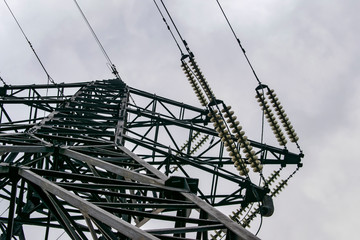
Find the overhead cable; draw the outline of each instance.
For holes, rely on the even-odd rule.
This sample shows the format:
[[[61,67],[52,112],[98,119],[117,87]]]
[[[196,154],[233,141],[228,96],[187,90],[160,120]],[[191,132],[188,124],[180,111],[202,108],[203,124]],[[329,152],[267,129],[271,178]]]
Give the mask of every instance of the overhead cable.
[[[93,36],[98,45],[106,59],[110,68],[111,68],[112,73],[116,76],[117,79],[121,80],[121,79],[115,65],[112,62],[110,58],[104,48],[96,34],[86,17],[84,13],[78,3],[77,0],[73,0],[76,5],[84,20]]]
[[[181,55],[185,55],[184,54],[177,40],[172,31],[165,18],[163,14],[155,0],[153,0],[153,1],[157,8],[162,18],[162,19],[166,25],[167,28],[171,34],[171,35],[175,42],[181,53]]]
[[[48,80],[48,85],[50,81],[52,84],[56,84],[55,82],[49,74],[44,65],[40,59],[34,48],[28,38],[14,14],[10,7],[6,1],[7,0],[4,0],[4,2],[6,5],[11,14],[18,26],[22,33],[29,45],[35,55],[37,59],[47,76]]]
[[[188,46],[187,42],[184,39],[180,33],[180,32],[177,27],[170,14],[166,6],[163,1],[164,0],[161,0],[162,5],[164,8],[175,29],[184,45],[186,49],[191,57],[194,57],[194,54],[193,54]]]
[[[8,86],[8,84],[6,84],[6,83],[0,75],[0,81],[5,85],[3,86]]]
[[[237,36],[228,18],[219,1],[220,0],[216,0],[220,9],[228,24],[236,40],[244,55],[258,83],[261,84],[261,83],[250,61],[248,57],[247,56],[246,52],[241,43],[241,42]]]

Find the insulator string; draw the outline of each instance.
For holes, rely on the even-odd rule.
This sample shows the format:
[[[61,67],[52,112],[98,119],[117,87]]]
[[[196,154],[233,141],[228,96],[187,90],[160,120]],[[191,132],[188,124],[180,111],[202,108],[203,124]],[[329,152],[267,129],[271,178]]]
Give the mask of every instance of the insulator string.
[[[3,84],[4,86],[8,86],[8,84],[4,81],[2,77],[0,75],[0,80]]]

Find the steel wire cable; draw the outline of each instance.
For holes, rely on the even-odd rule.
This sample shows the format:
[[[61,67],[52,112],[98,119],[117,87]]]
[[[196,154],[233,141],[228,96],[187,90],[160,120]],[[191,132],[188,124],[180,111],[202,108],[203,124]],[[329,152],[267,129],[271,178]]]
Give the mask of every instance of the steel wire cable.
[[[110,68],[112,72],[116,77],[117,79],[121,80],[121,79],[115,65],[113,63],[107,53],[100,41],[90,23],[86,17],[80,6],[77,1],[78,0],[74,0],[74,2],[76,6],[84,20],[94,38],[99,47],[107,61],[107,63]]]
[[[40,58],[34,48],[32,44],[29,40],[27,36],[24,31],[19,22],[15,16],[15,15],[6,1],[7,0],[4,0],[4,2],[6,5],[8,9],[15,21],[21,31],[23,35],[30,47],[36,57],[42,68],[46,74],[48,79],[46,80],[48,80],[47,84],[49,85],[49,82],[53,83],[51,84],[56,84],[55,82],[50,75],[46,69]]]
[[[164,0],[160,0],[166,12],[174,27],[179,36],[179,37],[183,43],[187,51],[191,57],[194,57],[194,55],[188,46],[187,42],[185,40],[180,33],[180,32],[177,27],[172,17],[171,16],[171,15],[163,1]]]
[[[228,18],[219,1],[220,0],[216,0],[217,3],[222,13],[234,36],[245,57],[247,62],[249,65],[258,83],[261,84],[261,82],[258,77],[253,66],[252,65],[247,55],[245,50],[242,45],[240,40],[237,36]]]
[[[3,86],[8,86],[8,84],[4,81],[2,77],[0,75],[0,81],[5,85]]]
[[[156,6],[156,7],[158,10],[162,18],[162,19],[166,25],[166,26],[170,33],[178,48],[181,53],[182,57],[184,54],[176,38],[167,22],[163,14],[155,0],[153,0],[153,1]]]

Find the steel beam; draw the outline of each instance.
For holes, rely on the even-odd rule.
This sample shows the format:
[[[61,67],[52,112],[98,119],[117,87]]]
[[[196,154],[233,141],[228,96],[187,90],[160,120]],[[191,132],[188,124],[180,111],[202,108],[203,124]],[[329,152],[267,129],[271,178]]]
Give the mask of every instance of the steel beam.
[[[102,168],[110,172],[117,174],[126,178],[145,183],[154,184],[158,184],[162,185],[164,182],[164,180],[151,178],[143,174],[137,173],[133,171],[122,168],[118,166],[87,155],[71,150],[72,149],[61,148],[59,152],[63,155],[85,162],[88,164]]]
[[[19,175],[24,178],[36,185],[40,187],[44,190],[64,200],[71,205],[77,208],[81,211],[85,213],[93,218],[98,220],[115,229],[128,237],[132,239],[159,239],[152,235],[128,223],[93,204],[72,193],[43,178],[38,175],[27,169],[19,168]]]

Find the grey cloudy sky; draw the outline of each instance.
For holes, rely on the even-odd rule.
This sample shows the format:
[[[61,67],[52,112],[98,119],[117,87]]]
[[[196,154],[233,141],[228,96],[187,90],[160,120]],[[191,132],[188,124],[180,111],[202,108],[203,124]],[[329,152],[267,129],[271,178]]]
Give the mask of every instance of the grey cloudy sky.
[[[279,197],[275,199],[275,215],[265,219],[259,236],[264,239],[355,239],[357,234],[360,194],[358,170],[360,163],[355,154],[359,143],[360,127],[360,84],[359,51],[360,34],[358,29],[360,2],[356,0],[222,0],[221,2],[262,82],[275,89],[300,138],[300,143],[305,153],[304,166]],[[194,105],[199,104],[180,68],[180,54],[163,23],[152,1],[128,0],[97,1],[93,0],[78,0],[82,8],[123,79],[128,85]],[[254,99],[256,82],[227,25],[217,5],[215,0],[167,0],[167,6],[183,36],[187,41],[217,97],[233,106],[249,137],[257,141],[260,136],[261,112]],[[104,58],[72,1],[39,0],[25,1],[7,0],[51,76],[57,82],[74,82],[113,78]],[[8,84],[46,83],[47,79],[3,2],[0,8],[0,75]],[[272,142],[273,137],[270,133],[264,136]],[[258,226],[254,225],[251,231],[255,232]]]

